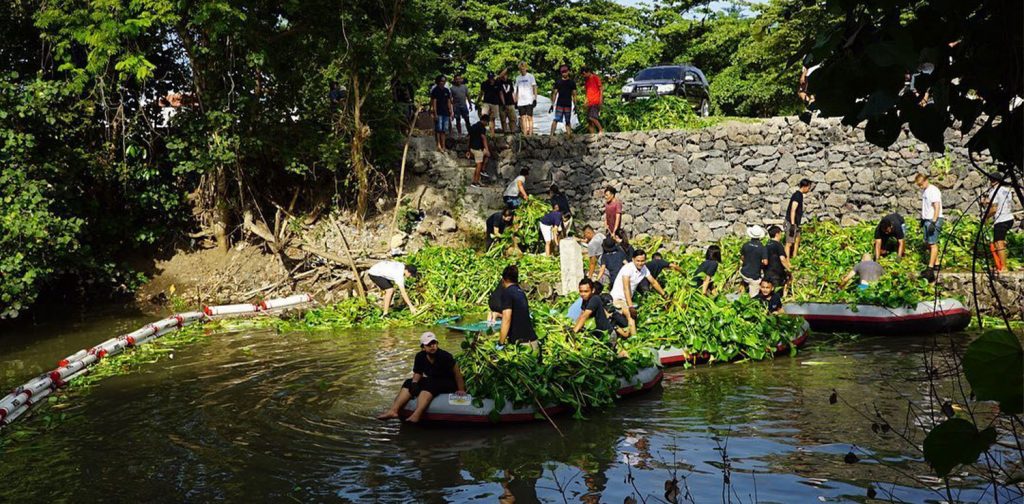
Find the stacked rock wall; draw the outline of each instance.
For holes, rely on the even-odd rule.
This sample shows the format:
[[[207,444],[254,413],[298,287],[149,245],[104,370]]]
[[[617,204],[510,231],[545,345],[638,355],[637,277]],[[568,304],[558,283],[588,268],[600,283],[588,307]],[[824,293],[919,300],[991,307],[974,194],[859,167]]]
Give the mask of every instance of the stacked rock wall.
[[[505,137],[492,143],[498,159],[499,187],[511,180],[521,167],[530,167],[530,192],[545,192],[551,183],[556,183],[568,194],[575,213],[588,223],[600,223],[602,187],[615,186],[625,204],[624,223],[632,232],[662,235],[686,244],[698,244],[741,233],[747,224],[781,223],[783,208],[801,177],[815,181],[814,190],[805,197],[806,217],[837,220],[847,224],[867,219],[872,221],[893,210],[915,219],[919,208],[919,191],[911,182],[917,171],[933,172],[933,182],[943,190],[945,208],[965,210],[987,185],[981,175],[970,169],[962,136],[950,130],[947,137],[952,168],[933,168],[933,161],[944,156],[931,151],[904,131],[897,143],[885,150],[865,142],[862,129],[843,126],[836,120],[816,119],[809,126],[789,116],[748,123],[734,122],[698,131],[659,131],[580,135],[570,139],[563,136]]]

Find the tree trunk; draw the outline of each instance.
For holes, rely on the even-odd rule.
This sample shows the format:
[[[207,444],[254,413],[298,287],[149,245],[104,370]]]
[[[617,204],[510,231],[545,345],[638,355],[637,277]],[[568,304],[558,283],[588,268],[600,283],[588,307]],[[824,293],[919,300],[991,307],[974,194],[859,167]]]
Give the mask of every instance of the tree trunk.
[[[226,172],[223,166],[219,166],[216,170],[214,184],[214,203],[213,232],[219,249],[225,253],[229,251],[230,243],[228,232],[231,216],[228,201],[228,184]]]
[[[353,101],[353,124],[354,128],[351,146],[351,159],[357,181],[357,203],[356,212],[359,225],[364,221],[368,204],[369,182],[368,178],[369,167],[366,162],[364,149],[366,140],[369,135],[369,129],[361,121],[361,107],[363,103],[363,96],[359,76],[355,73],[352,77]]]

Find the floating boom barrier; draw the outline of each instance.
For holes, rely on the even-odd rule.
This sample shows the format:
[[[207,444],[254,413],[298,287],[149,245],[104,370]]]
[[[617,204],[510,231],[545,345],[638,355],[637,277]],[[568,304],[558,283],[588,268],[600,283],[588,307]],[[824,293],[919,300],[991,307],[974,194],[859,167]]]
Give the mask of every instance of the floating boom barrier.
[[[305,305],[313,301],[306,293],[283,298],[267,300],[257,304],[239,304],[216,306],[204,306],[202,311],[180,313],[154,322],[129,333],[111,338],[91,348],[80,350],[58,361],[57,368],[34,378],[13,390],[0,400],[0,429],[12,423],[35,405],[41,402],[58,389],[88,372],[90,367],[104,358],[116,355],[131,347],[137,347],[186,326],[215,319],[272,313]]]

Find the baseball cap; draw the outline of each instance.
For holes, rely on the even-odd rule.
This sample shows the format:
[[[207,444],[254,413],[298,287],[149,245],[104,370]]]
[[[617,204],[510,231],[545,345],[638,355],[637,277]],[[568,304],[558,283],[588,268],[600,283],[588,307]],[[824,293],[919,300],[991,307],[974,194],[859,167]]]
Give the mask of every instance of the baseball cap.
[[[421,334],[420,338],[420,342],[421,346],[426,346],[433,342],[437,341],[436,335],[432,332],[428,331]]]

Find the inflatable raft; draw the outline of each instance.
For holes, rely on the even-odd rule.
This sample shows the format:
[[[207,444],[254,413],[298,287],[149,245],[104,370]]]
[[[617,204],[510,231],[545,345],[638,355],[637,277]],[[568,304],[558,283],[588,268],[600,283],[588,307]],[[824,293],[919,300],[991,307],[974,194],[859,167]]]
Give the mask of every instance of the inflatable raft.
[[[658,357],[659,361],[662,366],[669,366],[682,365],[688,363],[695,365],[706,364],[710,359],[710,354],[706,352],[695,354],[691,353],[687,350],[673,347],[658,349]],[[780,343],[775,349],[774,354],[777,355],[788,353],[791,347],[800,348],[805,344],[809,334],[811,326],[805,322],[799,334],[792,340],[790,344]]]
[[[0,428],[12,423],[59,388],[88,372],[90,367],[104,358],[116,355],[128,348],[142,345],[183,327],[213,319],[271,313],[301,306],[311,302],[311,296],[301,294],[277,299],[267,300],[257,304],[243,304],[216,306],[204,306],[202,311],[179,313],[144,326],[132,332],[111,338],[89,349],[83,349],[58,361],[57,369],[44,373],[16,388],[0,399]]]
[[[483,399],[480,407],[474,406],[472,397],[468,395],[459,397],[453,394],[442,394],[434,398],[423,417],[423,421],[450,423],[520,423],[538,420],[539,409],[534,405],[516,408],[513,404],[507,403],[498,413],[496,419],[492,419],[491,413],[495,405],[492,399]],[[619,396],[624,397],[647,391],[660,383],[663,377],[662,371],[656,367],[641,368],[632,379],[620,379]],[[544,408],[544,412],[550,416],[566,412],[571,408],[563,405],[552,405]],[[417,399],[413,398],[400,412],[400,416],[404,418],[412,414],[416,407]]]
[[[953,299],[943,299],[936,301],[919,302],[914,308],[890,308],[872,305],[857,305],[818,303],[788,304],[784,307],[787,314],[801,316],[809,323],[812,330],[818,332],[844,332],[868,335],[886,335],[890,336],[924,334],[961,331],[970,323],[971,313],[962,303]]]

